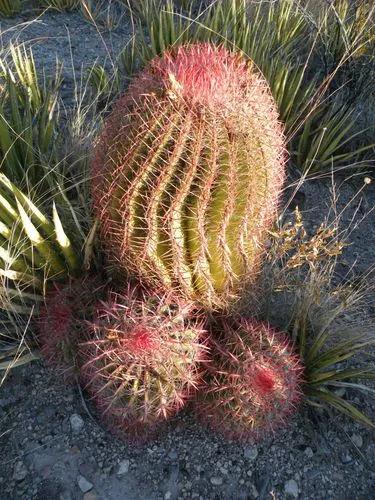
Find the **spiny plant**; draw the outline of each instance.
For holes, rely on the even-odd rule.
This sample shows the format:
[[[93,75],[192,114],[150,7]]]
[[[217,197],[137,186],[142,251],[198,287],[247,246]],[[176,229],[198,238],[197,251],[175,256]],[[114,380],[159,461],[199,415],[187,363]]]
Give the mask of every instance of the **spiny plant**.
[[[77,348],[82,332],[82,321],[90,320],[94,311],[94,307],[103,289],[103,285],[97,280],[87,276],[82,279],[76,279],[63,283],[52,283],[45,295],[43,304],[39,309],[36,319],[37,339],[41,348],[41,353],[48,363],[69,378],[75,374]]]
[[[72,10],[79,7],[80,3],[81,0],[40,0],[40,5],[44,7],[49,7],[56,10],[60,12]]]
[[[246,281],[254,280],[266,229],[272,223],[284,179],[285,161],[282,132],[275,105],[265,81],[256,71],[252,63],[241,56],[208,44],[180,47],[156,60],[133,81],[124,97],[116,104],[97,145],[92,167],[94,209],[101,223],[102,237],[110,262],[114,265],[142,276],[146,282],[172,290],[187,298],[197,300],[209,308],[226,307]]]
[[[320,20],[322,43],[324,51],[323,58],[328,66],[336,65],[342,62],[346,63],[361,56],[366,55],[371,56],[371,51],[374,47],[375,37],[374,19],[375,11],[375,7],[370,1],[364,0],[333,0],[328,9],[323,9],[320,15]]]
[[[0,0],[0,15],[5,17],[14,15],[20,12],[22,7],[22,1],[20,0]]]
[[[374,322],[371,314],[364,317],[363,311],[372,305],[374,292],[373,279],[374,269],[357,278],[341,277],[336,273],[336,268],[346,244],[346,234],[352,231],[350,227],[340,231],[338,215],[333,221],[325,220],[312,235],[306,231],[301,213],[297,208],[294,222],[287,222],[276,232],[272,232],[272,238],[267,255],[271,262],[265,265],[263,273],[264,279],[259,280],[266,307],[261,309],[260,317],[269,317],[271,321],[289,332],[304,365],[304,379],[303,390],[307,403],[314,407],[333,408],[369,427],[374,427],[375,424],[346,397],[336,394],[338,387],[370,395],[374,393],[373,388],[359,381],[373,380],[375,376],[372,362],[366,360],[375,343]]]
[[[81,11],[85,19],[89,22],[93,24],[98,28],[103,28],[107,30],[112,30],[117,28],[121,22],[126,12],[125,8],[121,4],[118,0],[80,0]]]
[[[42,180],[53,178],[50,172],[50,164],[54,161],[57,122],[58,118],[58,90],[61,82],[60,77],[60,68],[57,64],[53,83],[45,79],[41,82],[38,76],[32,51],[23,45],[17,46],[10,45],[9,53],[0,58],[0,155],[1,161],[0,170],[10,177],[11,181],[16,181],[19,186],[26,181],[35,187]]]
[[[0,174],[0,260],[1,264],[0,275],[6,279],[31,284],[42,290],[42,281],[48,277],[53,277],[57,279],[70,274],[74,276],[79,273],[81,268],[80,259],[64,229],[55,204],[52,209],[53,215],[52,220],[41,211],[26,194],[17,188],[4,174]]]
[[[243,51],[258,66],[268,82],[278,107],[281,121],[285,124],[286,136],[291,156],[291,165],[301,171],[308,172],[351,165],[360,166],[367,151],[373,147],[356,120],[352,121],[353,116],[349,107],[343,120],[339,119],[336,108],[329,98],[342,66],[348,61],[362,53],[371,52],[373,41],[370,29],[374,8],[361,9],[360,2],[355,8],[361,12],[362,23],[365,19],[366,31],[358,30],[353,43],[345,44],[345,54],[333,65],[329,64],[324,72],[322,63],[316,68],[316,57],[325,41],[325,22],[327,22],[326,34],[328,38],[334,36],[327,19],[331,19],[335,8],[333,4],[323,4],[315,21],[310,12],[315,2],[311,2],[306,6],[295,0],[249,2],[245,0],[225,0],[204,5],[194,14],[192,6],[188,13],[183,13],[170,1],[161,6],[154,0],[141,3],[147,7],[141,14],[143,25],[139,25],[134,37],[125,47],[119,58],[120,66],[128,77],[155,57],[172,47],[189,43],[206,42],[224,45],[228,50]],[[347,75],[338,86],[347,88],[349,80],[358,80],[358,74],[364,74],[363,68],[357,68],[349,79]],[[349,124],[350,128],[348,143],[346,135]],[[339,23],[336,12],[334,21]],[[349,0],[337,0],[343,4]],[[351,149],[348,155],[347,146]]]
[[[102,418],[113,432],[128,439],[146,437],[159,424],[176,414],[192,396],[201,382],[201,363],[206,351],[201,320],[196,315],[192,315],[193,306],[174,299],[171,295],[160,296],[129,286],[124,294],[111,294],[107,302],[101,303],[88,330],[89,340],[80,344],[81,374],[84,386],[94,401]]]
[[[286,335],[275,330],[267,324],[244,319],[236,320],[223,319],[215,326],[218,341],[212,344],[211,358],[208,368],[208,377],[207,386],[200,392],[196,407],[199,415],[209,426],[222,433],[229,438],[245,440],[255,439],[283,424],[295,409],[301,395],[302,387],[302,365]]]

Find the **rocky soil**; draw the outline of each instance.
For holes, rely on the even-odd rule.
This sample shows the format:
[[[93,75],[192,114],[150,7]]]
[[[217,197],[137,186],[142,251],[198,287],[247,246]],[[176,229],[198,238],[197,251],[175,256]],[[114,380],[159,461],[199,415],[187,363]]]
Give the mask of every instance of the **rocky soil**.
[[[92,417],[93,412],[76,385],[67,385],[39,361],[13,370],[0,390],[0,499],[77,500],[141,500],[193,498],[205,500],[238,499],[367,499],[375,497],[375,444],[374,433],[334,413],[329,415],[304,409],[291,421],[287,429],[264,441],[251,445],[226,441],[195,422],[188,410],[171,423],[156,441],[143,445],[124,444],[105,431]],[[129,38],[131,30],[126,20],[112,33],[100,33],[77,14],[47,14],[30,24],[31,13],[23,17],[0,22],[3,44],[13,38],[33,41],[35,57],[46,65],[53,64],[56,54],[64,61],[66,89],[73,86],[71,72],[72,64],[79,76],[86,66],[114,58]],[[353,245],[347,249],[345,256],[347,267],[357,260],[360,271],[375,263],[375,225],[372,213],[352,235]],[[296,200],[304,210],[311,227],[319,223],[329,202],[328,181],[317,181],[302,188]],[[373,182],[344,216],[347,222],[356,209],[360,218],[375,205],[375,187]],[[341,180],[342,206],[356,193],[363,181],[360,175],[357,179]],[[349,392],[348,397],[375,420],[373,399]]]

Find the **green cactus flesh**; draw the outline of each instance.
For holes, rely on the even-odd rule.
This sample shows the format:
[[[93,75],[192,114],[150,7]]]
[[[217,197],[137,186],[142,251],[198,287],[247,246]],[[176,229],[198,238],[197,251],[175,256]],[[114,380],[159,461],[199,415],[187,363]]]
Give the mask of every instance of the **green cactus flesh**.
[[[116,105],[99,140],[92,165],[94,209],[101,223],[103,243],[110,261],[121,269],[140,275],[147,283],[171,290],[211,308],[225,307],[244,284],[254,279],[266,231],[274,217],[284,178],[284,159],[283,138],[274,103],[264,79],[254,71],[251,63],[240,56],[209,45],[193,45],[165,54],[136,78],[126,94]]]

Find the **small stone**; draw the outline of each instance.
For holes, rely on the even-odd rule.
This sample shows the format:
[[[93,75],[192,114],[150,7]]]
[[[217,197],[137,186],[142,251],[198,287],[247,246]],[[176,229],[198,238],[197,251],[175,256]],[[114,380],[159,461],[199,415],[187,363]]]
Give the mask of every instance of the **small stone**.
[[[77,414],[73,414],[70,418],[70,425],[73,433],[76,434],[80,433],[82,430],[84,426],[84,422],[82,418]]]
[[[121,476],[128,473],[129,471],[130,465],[130,461],[126,459],[123,459],[119,464],[119,466],[117,474],[119,476]]]
[[[347,452],[345,452],[341,454],[340,457],[343,464],[347,464],[351,463],[353,459],[352,459],[351,455]]]
[[[96,492],[93,490],[91,490],[83,495],[83,500],[97,500],[98,498]]]
[[[252,461],[256,459],[258,455],[258,451],[256,446],[249,446],[244,449],[244,453],[243,454],[245,458]]]
[[[177,460],[178,456],[178,452],[177,454],[176,450],[172,450],[168,453],[168,457],[172,460]]]
[[[252,498],[256,498],[255,499],[259,497],[259,494],[257,489],[253,483],[251,483],[250,487],[250,491]]]
[[[215,476],[210,479],[211,484],[216,485],[214,486],[219,486],[223,484],[223,479],[221,477],[217,477]]]
[[[309,458],[312,458],[314,454],[313,450],[309,447],[308,447],[304,450],[304,454]]]
[[[59,496],[59,500],[73,500],[73,497],[70,491],[68,490],[64,490]]]
[[[292,480],[287,481],[284,486],[284,490],[286,494],[293,497],[294,498],[298,498],[299,492],[299,490],[297,482],[295,480],[291,479]]]
[[[340,396],[338,397],[343,397],[345,395],[346,391],[346,389],[344,388],[339,388],[334,391],[335,395]],[[350,316],[347,316],[347,319],[351,320]],[[344,316],[345,318],[345,315]]]
[[[86,493],[90,491],[93,487],[93,484],[87,480],[84,476],[80,475],[79,475],[77,479],[77,481],[78,485],[82,492],[82,493]]]
[[[22,461],[20,461],[16,463],[14,470],[13,477],[15,481],[19,482],[23,481],[26,477],[28,473],[28,471],[25,465]]]
[[[172,493],[169,491],[167,491],[164,496],[164,499],[166,500],[170,500],[172,496]]]
[[[351,437],[353,443],[356,447],[361,448],[363,445],[363,439],[361,435],[357,434],[353,434]]]

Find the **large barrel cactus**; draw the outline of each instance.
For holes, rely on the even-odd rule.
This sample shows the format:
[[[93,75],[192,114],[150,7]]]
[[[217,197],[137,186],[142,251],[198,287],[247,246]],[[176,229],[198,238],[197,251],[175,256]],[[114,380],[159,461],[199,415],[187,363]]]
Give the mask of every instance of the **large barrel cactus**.
[[[199,44],[179,48],[156,59],[134,79],[127,92],[116,104],[98,142],[92,165],[94,209],[101,223],[102,237],[110,262],[121,269],[137,274],[148,283],[170,289],[209,308],[223,308],[238,294],[239,286],[254,279],[266,231],[274,217],[284,177],[284,154],[282,130],[278,120],[276,107],[266,82],[251,62],[241,55],[207,44]]]

